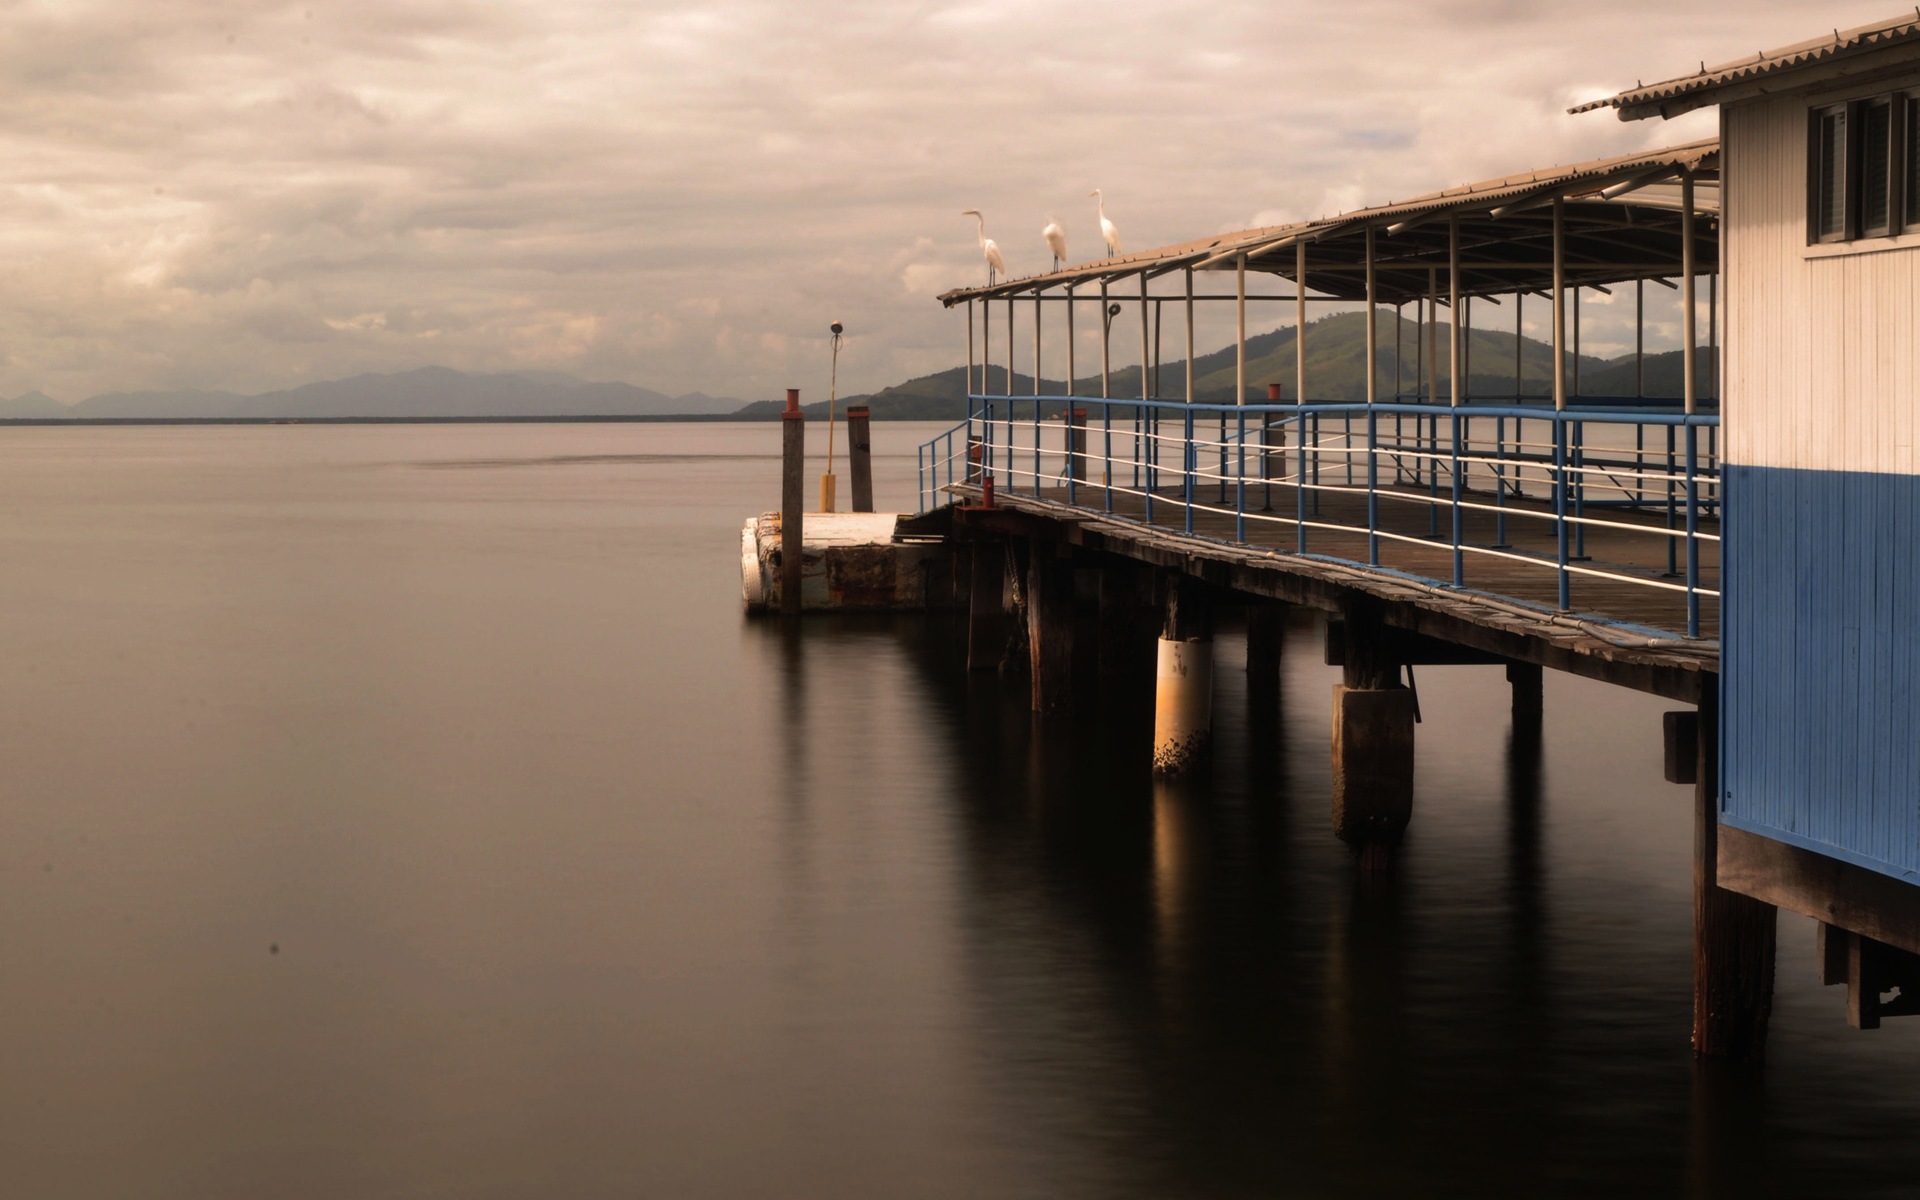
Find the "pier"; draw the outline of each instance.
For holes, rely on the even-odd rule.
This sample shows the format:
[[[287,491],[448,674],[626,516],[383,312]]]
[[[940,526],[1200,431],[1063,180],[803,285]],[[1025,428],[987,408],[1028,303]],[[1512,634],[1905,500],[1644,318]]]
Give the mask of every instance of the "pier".
[[[1908,491],[1907,396],[1877,392],[1816,414],[1774,368],[1807,371],[1807,319],[1775,311],[1798,230],[1754,202],[1771,188],[1812,204],[1760,156],[1726,162],[1718,139],[1488,181],[1338,216],[1225,235],[944,294],[967,317],[967,418],[920,447],[918,533],[952,547],[948,602],[965,610],[969,667],[1028,672],[1032,712],[1042,717],[1073,706],[1075,624],[1091,624],[1100,644],[1101,686],[1153,689],[1155,772],[1202,773],[1208,764],[1216,614],[1244,612],[1250,679],[1275,676],[1280,605],[1320,612],[1327,663],[1343,669],[1332,703],[1330,827],[1365,874],[1389,873],[1413,812],[1419,666],[1474,663],[1506,672],[1516,735],[1538,737],[1544,670],[1563,671],[1676,701],[1661,727],[1668,782],[1692,789],[1694,945],[1692,1047],[1704,1058],[1758,1058],[1765,1046],[1780,908],[1819,921],[1819,979],[1846,988],[1846,1019],[1859,1030],[1920,1009],[1920,785],[1912,754],[1914,653]],[[1747,145],[1806,137],[1805,99],[1755,99],[1750,74],[1810,72],[1812,89],[1878,55],[1892,72],[1919,72],[1920,21],[1850,33],[1614,99],[1623,117],[1663,115],[1725,95]],[[1862,351],[1887,380],[1912,369],[1908,249],[1894,277],[1846,276],[1848,311],[1865,314]],[[1582,386],[1583,296],[1633,314],[1632,388]],[[1331,328],[1308,313],[1357,315],[1365,333],[1356,398],[1312,367],[1313,340]],[[1810,275],[1856,240],[1920,230],[1920,200],[1876,228],[1861,215],[1809,216],[1810,240],[1841,247],[1805,255]],[[1662,395],[1647,388],[1648,288],[1674,294],[1678,385]],[[1232,305],[1231,385],[1196,372],[1196,314]],[[1250,356],[1247,314],[1278,308],[1292,337]],[[1162,388],[1167,311],[1184,337],[1183,377]],[[1098,331],[1098,375],[1081,372],[1076,327]],[[1920,123],[1920,98],[1901,91],[1848,105],[1895,104]],[[1736,366],[1723,369],[1722,327],[1745,330]],[[1529,330],[1545,325],[1546,365],[1528,362]],[[1900,162],[1894,176],[1920,197],[1920,161]],[[1747,196],[1749,218],[1723,225],[1728,196]],[[1809,455],[1840,465],[1793,475]],[[1123,337],[1136,363],[1113,367]]]

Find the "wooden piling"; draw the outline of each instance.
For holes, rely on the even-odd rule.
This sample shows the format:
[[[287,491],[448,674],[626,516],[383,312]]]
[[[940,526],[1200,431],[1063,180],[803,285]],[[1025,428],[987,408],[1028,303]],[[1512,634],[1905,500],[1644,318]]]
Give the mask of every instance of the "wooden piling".
[[[1159,632],[1159,618],[1153,595],[1153,573],[1125,559],[1111,559],[1104,562],[1097,574],[1097,638],[1099,671],[1104,678],[1144,678],[1151,674],[1155,640]]]
[[[1777,914],[1775,906],[1720,888],[1716,882],[1718,851],[1718,699],[1710,690],[1699,705],[1698,743],[1699,751],[1695,787],[1694,893],[1695,897],[1693,1048],[1702,1058],[1755,1059],[1763,1054],[1773,992]]]
[[[1332,714],[1332,823],[1337,836],[1360,852],[1365,866],[1383,865],[1391,847],[1399,843],[1411,818],[1414,765],[1414,694],[1402,685],[1397,640],[1386,627],[1380,601],[1364,594],[1353,594],[1341,606],[1344,629],[1343,682],[1335,685]]]
[[[1071,547],[1061,543],[1034,541],[1028,548],[1027,622],[1031,679],[1031,708],[1036,713],[1063,712],[1071,706],[1071,670],[1074,623],[1074,572]]]
[[[801,610],[803,553],[804,463],[804,415],[799,406],[799,389],[788,389],[782,423],[783,433],[783,462],[781,524],[781,613],[796,616]]]
[[[871,459],[870,410],[868,406],[850,406],[846,412],[849,453],[852,511],[869,513],[874,511]]]
[[[1285,624],[1285,610],[1280,604],[1255,604],[1248,606],[1246,617],[1246,666],[1250,688],[1274,689],[1278,687],[1283,651]]]
[[[1066,454],[1067,468],[1073,479],[1083,484],[1089,481],[1087,458],[1087,409],[1070,406],[1066,409],[1064,416],[1066,427]]]
[[[968,622],[968,670],[974,672],[997,672],[1004,666],[1010,638],[1009,618],[1005,598],[1008,554],[1004,545],[995,540],[973,543],[969,576]]]
[[[1537,663],[1510,662],[1506,666],[1506,677],[1511,687],[1511,719],[1513,730],[1538,734],[1543,721],[1544,711],[1543,684],[1544,669]]]

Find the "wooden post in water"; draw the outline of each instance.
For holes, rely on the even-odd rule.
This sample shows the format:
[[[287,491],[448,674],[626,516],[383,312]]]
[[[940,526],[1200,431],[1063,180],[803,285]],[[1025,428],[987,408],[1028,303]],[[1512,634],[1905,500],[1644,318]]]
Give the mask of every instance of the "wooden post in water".
[[[969,579],[968,623],[968,670],[974,672],[996,672],[1002,669],[1006,659],[1010,631],[1005,596],[1007,580],[1007,554],[1005,546],[996,541],[976,541],[972,545]]]
[[[1544,712],[1543,689],[1543,668],[1537,663],[1509,662],[1506,667],[1506,676],[1511,688],[1511,715],[1512,727],[1516,733],[1529,733],[1537,737],[1541,728]]]
[[[1364,869],[1385,866],[1411,818],[1414,765],[1415,698],[1401,682],[1402,666],[1385,622],[1380,600],[1355,592],[1340,604],[1345,634],[1342,683],[1334,685],[1332,744],[1332,821],[1336,834],[1359,852]]]
[[[866,513],[874,512],[871,461],[870,409],[865,405],[849,407],[846,411],[850,466],[852,511]]]
[[[1777,910],[1770,904],[1720,888],[1716,883],[1718,848],[1718,696],[1710,689],[1699,706],[1697,775],[1695,783],[1694,930],[1694,991],[1692,1044],[1697,1055],[1710,1058],[1757,1059],[1763,1054],[1773,992],[1776,940]]]
[[[1285,626],[1285,607],[1279,603],[1257,602],[1248,607],[1246,615],[1246,667],[1250,689],[1274,690],[1278,688],[1283,654],[1283,641]]]
[[[782,414],[783,444],[781,575],[781,613],[794,616],[801,611],[803,553],[804,461],[804,416],[799,406],[799,389],[787,389],[786,406]]]
[[[1074,572],[1071,547],[1065,543],[1034,540],[1029,544],[1027,606],[1028,636],[1031,671],[1031,708],[1036,713],[1063,712],[1071,706],[1071,670],[1074,624]]]

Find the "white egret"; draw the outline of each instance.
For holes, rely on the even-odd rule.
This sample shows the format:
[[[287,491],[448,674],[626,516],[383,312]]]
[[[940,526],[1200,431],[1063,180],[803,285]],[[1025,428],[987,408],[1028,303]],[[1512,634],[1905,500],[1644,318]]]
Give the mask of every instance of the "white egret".
[[[1097,209],[1102,236],[1110,258],[1119,255],[1119,236],[1116,226],[1104,215],[1104,202],[1101,189],[1095,189],[1089,194],[1097,200]]]
[[[984,218],[979,210],[964,210],[962,215],[974,215],[978,223],[979,242],[988,266],[988,287],[994,286],[996,275],[1004,277],[1007,273],[1004,259],[995,241],[984,234]]]
[[[1050,213],[1048,223],[1041,233],[1053,256],[1052,271],[1058,271],[1065,262],[1067,253],[1065,232],[1063,228]]]

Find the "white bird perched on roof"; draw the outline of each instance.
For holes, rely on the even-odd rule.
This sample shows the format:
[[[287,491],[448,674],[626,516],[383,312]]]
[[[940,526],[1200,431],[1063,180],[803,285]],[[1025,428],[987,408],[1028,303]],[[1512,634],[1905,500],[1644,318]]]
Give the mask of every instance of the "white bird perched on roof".
[[[1058,271],[1065,262],[1067,254],[1066,239],[1064,229],[1050,213],[1047,224],[1042,231],[1042,235],[1053,256],[1052,270]]]
[[[1004,259],[996,243],[984,234],[984,218],[979,210],[964,210],[962,215],[973,215],[977,218],[979,242],[988,266],[988,286],[995,284],[996,274],[1004,277],[1007,273]]]
[[[1117,256],[1119,252],[1119,236],[1116,226],[1104,215],[1104,202],[1101,189],[1095,189],[1089,194],[1097,200],[1097,209],[1102,236],[1108,252],[1109,257]]]

